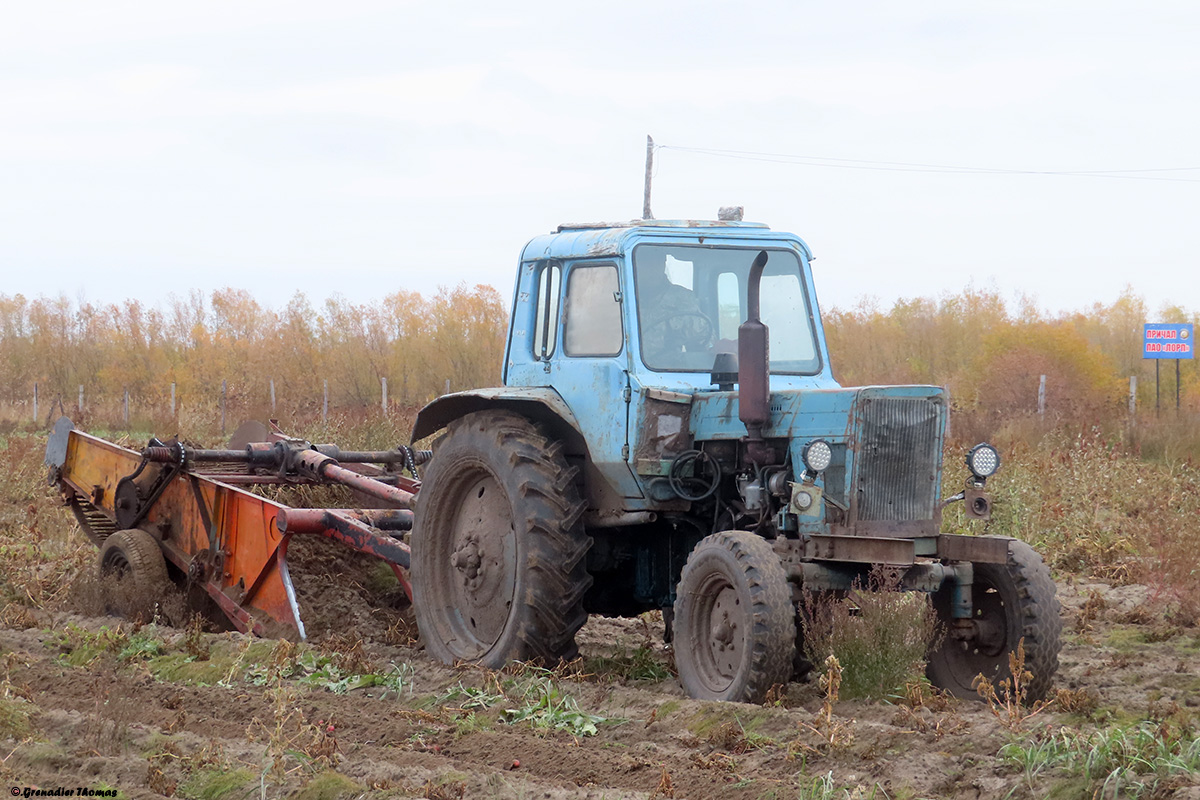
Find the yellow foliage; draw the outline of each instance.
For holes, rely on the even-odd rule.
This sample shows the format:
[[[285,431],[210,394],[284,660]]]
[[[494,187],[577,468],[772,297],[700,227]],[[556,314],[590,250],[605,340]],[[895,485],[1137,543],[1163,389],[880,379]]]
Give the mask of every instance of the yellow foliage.
[[[444,392],[499,383],[507,323],[507,300],[492,287],[460,285],[428,297],[402,290],[364,304],[336,295],[316,305],[298,292],[281,309],[264,305],[242,289],[221,289],[208,295],[195,291],[152,308],[134,299],[104,306],[74,302],[65,297],[0,296],[0,402],[27,402],[36,381],[44,398],[61,396],[69,409],[79,385],[84,385],[88,404],[113,406],[127,388],[135,402],[162,408],[173,382],[181,405],[214,404],[225,380],[230,405],[254,414],[268,409],[269,381],[273,379],[281,405],[319,411],[324,380],[329,382],[331,406],[344,409],[378,407],[382,378],[388,379],[389,397],[396,405],[417,406]],[[1138,376],[1140,409],[1154,409],[1154,364],[1141,358],[1142,326],[1146,321],[1200,322],[1200,317],[1173,306],[1152,314],[1130,287],[1113,303],[1055,316],[1042,312],[1028,296],[1010,305],[994,290],[969,287],[955,295],[899,300],[886,310],[868,299],[849,309],[832,309],[823,314],[834,373],[843,385],[928,384],[948,386],[957,410],[968,411],[991,428],[999,420],[1036,413],[1039,375],[1046,375],[1048,417],[1082,424],[1123,416],[1130,376]],[[1183,402],[1187,410],[1200,410],[1200,362],[1185,362],[1181,370]],[[1163,405],[1174,403],[1174,363],[1161,364]]]
[[[506,304],[493,287],[460,285],[427,298],[413,292],[400,292],[370,303],[354,303],[335,295],[316,309],[303,294],[297,294],[279,311],[262,305],[243,289],[221,289],[206,297],[198,292],[172,299],[161,308],[148,308],[135,299],[104,306],[72,302],[65,297],[32,299],[0,294],[0,402],[26,401],[36,381],[42,397],[62,396],[68,408],[82,384],[89,403],[116,402],[126,390],[140,402],[161,404],[175,382],[178,402],[214,402],[225,380],[230,401],[248,409],[265,409],[269,401],[269,381],[274,379],[277,396],[319,404],[325,380],[329,382],[331,404],[341,408],[379,405],[382,377],[389,380],[389,398],[400,405],[419,405],[443,392],[447,378],[453,390],[498,384],[507,324]]]
[[[867,300],[848,310],[833,309],[823,315],[834,372],[843,385],[896,384],[928,384],[948,386],[956,409],[974,412],[992,427],[997,420],[1036,413],[1039,377],[1046,374],[1046,409],[1050,420],[1084,423],[1113,420],[1126,414],[1130,376],[1138,377],[1138,401],[1141,412],[1154,409],[1155,364],[1142,358],[1143,325],[1147,322],[1195,322],[1200,329],[1200,316],[1171,306],[1153,315],[1130,287],[1111,305],[1096,304],[1084,311],[1052,316],[1040,311],[1030,297],[1019,297],[1013,311],[996,292],[967,288],[959,294],[897,301],[887,312]],[[1200,361],[1181,364],[1182,403],[1185,409],[1200,410]],[[1165,406],[1175,398],[1174,362],[1161,363],[1161,390]]]

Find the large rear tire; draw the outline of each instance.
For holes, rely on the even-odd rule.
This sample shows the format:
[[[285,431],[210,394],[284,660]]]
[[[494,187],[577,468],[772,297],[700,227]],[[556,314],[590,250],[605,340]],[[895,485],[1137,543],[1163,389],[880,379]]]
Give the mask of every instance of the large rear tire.
[[[574,636],[587,619],[582,600],[592,581],[584,561],[591,542],[582,525],[584,505],[576,485],[578,470],[568,465],[561,444],[545,436],[527,418],[503,411],[482,411],[453,422],[437,444],[418,496],[411,540],[414,611],[426,652],[445,663],[472,661],[496,669],[513,660],[553,663],[577,655]]]
[[[119,615],[135,621],[150,622],[171,585],[168,578],[165,560],[158,542],[148,533],[139,529],[129,529],[113,533],[106,538],[101,548],[98,563],[98,578],[105,612]]]
[[[975,610],[973,618],[975,634],[966,639],[954,636],[954,621],[951,614],[952,586],[946,585],[932,596],[933,604],[944,630],[940,640],[928,655],[927,676],[932,684],[965,699],[981,699],[973,684],[980,673],[996,686],[1002,680],[1012,680],[1009,656],[1024,639],[1025,667],[1033,676],[1027,685],[1026,699],[1034,701],[1046,698],[1057,670],[1062,623],[1055,585],[1045,564],[1036,551],[1026,543],[1013,540],[1010,545],[1008,564],[975,564],[972,594]]]
[[[779,558],[765,539],[747,531],[732,531],[713,534],[702,540],[692,551],[681,574],[674,609],[674,645],[676,665],[683,688],[692,698],[744,702],[761,702],[773,686],[786,684],[793,673],[796,638],[795,610],[787,577]]]

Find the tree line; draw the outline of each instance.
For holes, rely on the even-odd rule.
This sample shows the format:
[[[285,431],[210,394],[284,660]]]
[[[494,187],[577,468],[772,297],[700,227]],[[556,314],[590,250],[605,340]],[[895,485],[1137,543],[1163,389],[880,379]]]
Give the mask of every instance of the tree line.
[[[1148,322],[1193,323],[1200,329],[1200,316],[1173,305],[1151,312],[1144,300],[1129,287],[1111,304],[1098,303],[1081,310],[1049,315],[1026,296],[1008,304],[998,292],[971,288],[939,298],[901,299],[885,310],[869,299],[850,309],[833,309],[824,315],[831,357],[837,377],[845,385],[872,383],[926,383],[948,386],[956,409],[1001,417],[1036,412],[1040,377],[1046,375],[1045,408],[1055,418],[1078,422],[1104,422],[1129,413],[1130,377],[1136,378],[1136,405],[1139,413],[1155,411],[1155,363],[1143,358],[1143,325]],[[1181,408],[1192,411],[1200,409],[1198,365],[1194,359],[1180,363]],[[1161,362],[1161,404],[1164,411],[1175,410],[1175,361]]]
[[[328,380],[330,403],[340,408],[378,407],[385,378],[392,403],[417,407],[443,392],[448,381],[453,390],[498,384],[508,315],[506,299],[492,286],[459,286],[429,296],[399,291],[372,302],[353,303],[337,295],[318,304],[297,293],[281,308],[265,307],[244,290],[222,289],[206,295],[196,291],[153,307],[135,299],[104,305],[53,297],[0,296],[0,403],[27,402],[35,382],[45,403],[59,395],[70,408],[80,385],[86,386],[89,402],[116,402],[126,391],[143,402],[164,403],[173,383],[183,404],[214,401],[224,381],[232,401],[244,408],[265,408],[271,380],[279,397],[322,403],[322,385]],[[1137,376],[1139,410],[1154,410],[1155,364],[1142,359],[1142,325],[1147,322],[1198,322],[1197,315],[1172,306],[1151,313],[1144,300],[1128,288],[1114,303],[1051,315],[1023,296],[1010,304],[998,292],[970,288],[938,298],[902,299],[885,308],[869,298],[850,308],[834,308],[823,313],[833,368],[842,385],[923,383],[948,386],[956,409],[1003,417],[1035,412],[1041,375],[1046,375],[1045,405],[1056,418],[1084,421],[1112,419],[1128,412],[1129,377]],[[1181,369],[1183,408],[1200,410],[1200,379],[1194,360]],[[1175,363],[1165,361],[1162,372],[1162,407],[1174,411]]]
[[[244,290],[224,289],[205,295],[197,291],[153,307],[134,299],[103,305],[46,297],[0,296],[0,402],[25,402],[35,382],[44,398],[62,396],[71,405],[81,384],[91,400],[115,400],[126,391],[145,402],[163,402],[174,383],[181,403],[214,400],[224,380],[231,396],[244,406],[265,406],[272,380],[279,396],[321,401],[323,381],[329,381],[330,401],[341,407],[368,406],[380,402],[381,378],[388,378],[390,396],[401,405],[420,405],[440,393],[447,383],[460,388],[498,383],[506,333],[507,307],[499,292],[490,286],[458,286],[427,297],[415,292],[398,292],[369,303],[353,303],[337,295],[315,306],[304,294],[295,294],[281,310],[264,306]]]

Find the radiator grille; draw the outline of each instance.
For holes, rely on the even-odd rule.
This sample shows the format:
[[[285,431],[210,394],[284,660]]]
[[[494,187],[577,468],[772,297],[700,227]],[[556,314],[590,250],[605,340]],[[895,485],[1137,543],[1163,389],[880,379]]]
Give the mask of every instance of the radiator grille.
[[[942,404],[933,398],[884,398],[864,398],[861,409],[861,427],[856,469],[857,479],[858,519],[866,521],[912,521],[933,519],[936,498]]]

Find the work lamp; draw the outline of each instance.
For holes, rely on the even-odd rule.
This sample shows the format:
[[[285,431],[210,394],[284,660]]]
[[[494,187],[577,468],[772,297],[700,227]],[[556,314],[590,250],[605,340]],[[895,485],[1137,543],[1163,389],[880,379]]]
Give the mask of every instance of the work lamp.
[[[969,452],[966,458],[966,464],[971,472],[977,479],[984,480],[996,472],[1000,464],[1000,458],[996,449],[989,444],[981,443],[973,447]]]

